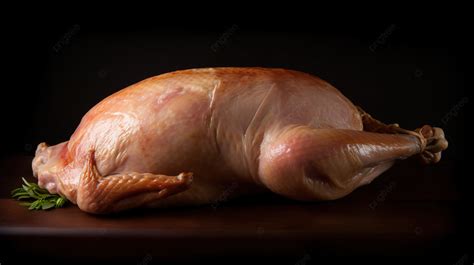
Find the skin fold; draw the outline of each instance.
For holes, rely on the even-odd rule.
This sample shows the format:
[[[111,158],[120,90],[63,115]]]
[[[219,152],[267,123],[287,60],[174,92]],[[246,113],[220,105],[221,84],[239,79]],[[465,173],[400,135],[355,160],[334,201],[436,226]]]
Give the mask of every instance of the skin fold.
[[[38,177],[38,184],[51,192],[63,195],[88,213],[110,213],[138,207],[160,207],[208,204],[219,200],[226,189],[233,188],[225,196],[234,197],[252,193],[269,191],[297,200],[331,200],[343,197],[358,187],[369,183],[393,164],[395,160],[417,155],[427,164],[439,161],[441,152],[448,147],[442,129],[424,126],[414,131],[404,130],[395,124],[385,125],[354,105],[335,88],[321,79],[304,73],[281,69],[249,68],[209,68],[178,71],[149,78],[117,92],[98,103],[84,117],[69,141],[52,146],[40,143],[32,164],[34,176]]]

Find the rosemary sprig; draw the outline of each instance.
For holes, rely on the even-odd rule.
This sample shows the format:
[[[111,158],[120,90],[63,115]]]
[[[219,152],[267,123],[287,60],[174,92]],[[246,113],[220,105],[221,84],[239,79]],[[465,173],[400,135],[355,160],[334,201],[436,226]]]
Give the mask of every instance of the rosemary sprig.
[[[25,206],[30,210],[47,210],[53,208],[59,208],[64,206],[67,202],[66,198],[57,194],[50,194],[47,189],[40,188],[36,183],[30,183],[22,177],[24,183],[21,188],[17,188],[11,192],[12,197],[18,200],[25,200],[19,204]]]

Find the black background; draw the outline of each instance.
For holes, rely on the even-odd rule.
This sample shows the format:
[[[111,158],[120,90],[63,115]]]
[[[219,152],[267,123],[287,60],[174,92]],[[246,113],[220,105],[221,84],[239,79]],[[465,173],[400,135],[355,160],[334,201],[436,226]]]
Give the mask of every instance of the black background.
[[[464,123],[467,111],[471,104],[467,89],[467,73],[469,28],[463,19],[445,21],[389,22],[380,21],[336,23],[330,20],[323,23],[310,20],[289,23],[272,21],[249,22],[241,21],[182,22],[179,17],[172,21],[140,23],[80,20],[68,22],[62,20],[49,22],[38,21],[12,26],[5,24],[3,48],[2,129],[1,157],[17,154],[33,155],[37,144],[43,141],[53,144],[68,140],[87,110],[112,93],[148,77],[181,69],[224,66],[254,66],[287,68],[314,74],[331,83],[352,101],[380,120],[389,123],[399,123],[402,127],[413,129],[425,124],[442,127],[445,131],[450,145],[443,158],[456,164],[459,171],[452,174],[463,198],[467,198],[471,180],[461,169],[467,162],[465,148],[466,144]],[[222,37],[217,51],[211,49]]]
[[[6,41],[3,50],[4,77],[2,103],[4,139],[0,154],[6,156],[16,153],[33,154],[37,144],[43,141],[53,145],[68,139],[87,110],[112,93],[148,77],[181,69],[224,66],[252,66],[288,68],[314,74],[329,82],[355,103],[377,118],[387,123],[399,123],[403,128],[413,129],[425,124],[442,127],[450,143],[449,149],[443,153],[445,158],[464,164],[465,150],[464,119],[470,104],[466,88],[466,72],[469,32],[467,24],[461,19],[409,22],[384,22],[380,21],[332,23],[306,20],[291,23],[272,20],[255,22],[190,22],[162,20],[148,23],[112,22],[104,20],[67,22],[63,21],[24,23],[5,28]]]

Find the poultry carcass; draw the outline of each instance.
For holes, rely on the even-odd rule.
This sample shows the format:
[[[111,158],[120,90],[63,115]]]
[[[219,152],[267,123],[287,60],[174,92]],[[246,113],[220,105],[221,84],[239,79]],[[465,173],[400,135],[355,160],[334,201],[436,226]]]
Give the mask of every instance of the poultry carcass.
[[[257,68],[211,68],[178,71],[149,78],[119,91],[103,100],[89,111],[68,141],[52,146],[40,143],[31,167],[39,185],[52,193],[60,193],[84,211],[92,213],[105,213],[140,207],[157,207],[206,204],[217,202],[231,185],[232,191],[225,194],[229,198],[250,193],[270,191],[292,199],[306,201],[331,200],[343,197],[358,187],[367,184],[393,165],[394,161],[417,155],[426,163],[437,163],[447,145],[442,129],[425,125],[413,131],[402,129],[396,124],[387,125],[375,119],[354,105],[335,88],[326,82],[312,75],[290,70]]]

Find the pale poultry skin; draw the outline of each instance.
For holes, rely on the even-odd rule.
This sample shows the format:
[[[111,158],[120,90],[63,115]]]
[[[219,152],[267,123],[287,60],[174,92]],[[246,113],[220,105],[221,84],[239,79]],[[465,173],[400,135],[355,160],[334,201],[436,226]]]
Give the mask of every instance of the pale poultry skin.
[[[441,129],[426,126],[416,131],[408,131],[376,121],[355,106],[334,87],[317,77],[300,72],[281,69],[251,68],[208,68],[179,71],[152,77],[121,90],[101,101],[86,114],[69,141],[52,146],[42,143],[38,146],[32,167],[39,185],[52,193],[60,193],[85,211],[92,213],[106,213],[141,207],[156,207],[209,204],[218,201],[228,187],[234,187],[228,197],[235,197],[250,193],[270,191],[292,199],[305,201],[332,200],[345,196],[358,187],[369,183],[392,165],[397,160],[419,154],[428,163],[439,162],[441,151],[448,147]]]

